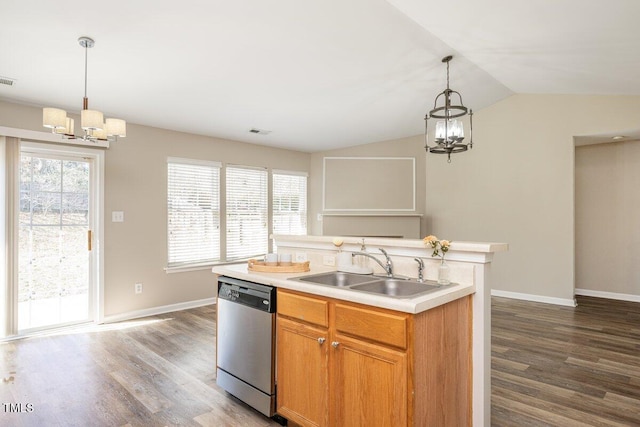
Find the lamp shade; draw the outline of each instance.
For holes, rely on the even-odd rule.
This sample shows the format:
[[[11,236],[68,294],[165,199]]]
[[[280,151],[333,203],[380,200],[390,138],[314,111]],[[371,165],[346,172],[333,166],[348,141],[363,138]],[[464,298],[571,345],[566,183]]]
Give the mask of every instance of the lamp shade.
[[[70,118],[67,118],[67,129],[66,133],[69,135],[74,135],[75,133],[75,126],[74,119]]]
[[[102,128],[104,129],[99,129],[91,130],[90,133],[91,137],[92,137],[99,140],[107,140],[107,134],[106,129]],[[103,125],[103,127],[107,127],[105,126]]]
[[[55,108],[43,108],[43,126],[48,128],[57,129],[62,129],[66,128],[66,112],[63,110]]]
[[[69,135],[73,135],[74,133],[74,119],[67,117],[66,120],[66,127],[62,128],[55,129],[55,133]]]
[[[106,127],[106,134],[109,136],[126,137],[126,121],[121,119],[108,118],[105,123]]]
[[[100,111],[94,110],[81,110],[81,126],[83,130],[94,130],[103,129],[104,123],[103,115]]]

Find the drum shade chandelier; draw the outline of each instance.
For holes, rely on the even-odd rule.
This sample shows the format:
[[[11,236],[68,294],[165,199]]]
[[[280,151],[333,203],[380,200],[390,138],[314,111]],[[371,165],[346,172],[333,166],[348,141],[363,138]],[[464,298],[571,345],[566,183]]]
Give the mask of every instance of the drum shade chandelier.
[[[87,141],[98,141],[117,140],[118,137],[126,137],[126,120],[111,118],[104,120],[102,112],[88,109],[87,86],[87,63],[88,49],[93,47],[95,43],[93,39],[83,36],[78,39],[79,45],[85,49],[85,72],[83,105],[81,113],[81,127],[85,134],[81,136],[75,136],[74,119],[67,117],[66,111],[56,108],[43,108],[43,126],[51,129],[53,133],[60,134],[64,137],[72,139],[78,138]]]
[[[434,107],[425,117],[425,151],[437,154],[447,154],[448,162],[451,163],[451,154],[459,153],[466,151],[473,146],[472,137],[472,120],[473,112],[463,105],[461,95],[456,91],[450,89],[449,84],[449,63],[453,57],[447,56],[441,60],[447,66],[447,85],[445,90],[437,95],[434,102]],[[458,120],[467,114],[469,117],[469,139],[467,143],[463,142],[465,135],[462,120]],[[429,129],[429,121],[435,122],[435,126],[432,125],[433,129]],[[434,145],[430,145],[430,141],[433,141]]]

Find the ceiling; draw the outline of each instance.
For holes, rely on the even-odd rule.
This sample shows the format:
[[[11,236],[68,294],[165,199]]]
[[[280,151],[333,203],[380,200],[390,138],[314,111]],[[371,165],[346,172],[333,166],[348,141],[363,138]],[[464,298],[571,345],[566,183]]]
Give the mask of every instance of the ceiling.
[[[139,124],[309,152],[417,135],[423,131],[425,113],[431,108],[436,94],[444,89],[446,77],[441,58],[451,53],[451,87],[463,94],[464,104],[477,111],[515,93],[640,95],[640,28],[637,24],[640,8],[638,0],[610,0],[605,4],[580,0],[546,0],[526,1],[500,0],[450,0],[438,2],[430,0],[231,0],[111,0],[106,4],[74,0],[2,0],[0,34],[0,76],[15,79],[14,86],[0,85],[0,99],[35,105],[57,107],[78,113],[84,92],[84,51],[77,42],[78,36],[91,36],[97,44],[89,50],[88,93],[90,108]],[[266,135],[249,133],[252,128],[272,131]]]

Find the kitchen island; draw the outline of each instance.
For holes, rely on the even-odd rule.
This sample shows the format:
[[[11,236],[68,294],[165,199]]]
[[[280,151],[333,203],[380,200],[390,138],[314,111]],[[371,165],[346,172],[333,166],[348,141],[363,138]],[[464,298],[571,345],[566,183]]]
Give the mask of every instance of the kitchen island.
[[[376,307],[414,314],[420,313],[427,310],[475,293],[475,286],[471,283],[462,284],[456,283],[449,286],[444,286],[436,292],[414,298],[396,298],[364,292],[357,292],[337,286],[326,286],[295,280],[303,277],[325,272],[336,271],[335,267],[318,266],[312,265],[311,271],[303,273],[270,273],[249,271],[246,263],[214,267],[212,271],[217,274],[294,291],[315,295],[334,298]]]
[[[376,409],[377,421],[390,417],[401,425],[489,425],[490,393],[490,304],[488,282],[488,269],[493,253],[508,249],[506,244],[484,243],[454,243],[447,257],[455,284],[415,298],[394,298],[298,281],[301,273],[259,273],[247,270],[246,264],[214,267],[214,273],[278,287],[278,385],[279,413],[303,425],[335,425],[337,420],[344,422],[359,411]],[[438,264],[419,240],[366,239],[371,254],[383,247],[393,260],[396,274],[415,277],[415,256],[425,260],[425,279],[435,279]],[[335,251],[331,244],[332,238],[315,236],[275,236],[279,253],[289,253],[297,260],[303,256],[311,260],[311,275],[336,269],[327,265]],[[360,240],[345,238],[344,251],[358,251]],[[347,413],[346,397],[352,414]],[[301,360],[291,354],[305,355]]]

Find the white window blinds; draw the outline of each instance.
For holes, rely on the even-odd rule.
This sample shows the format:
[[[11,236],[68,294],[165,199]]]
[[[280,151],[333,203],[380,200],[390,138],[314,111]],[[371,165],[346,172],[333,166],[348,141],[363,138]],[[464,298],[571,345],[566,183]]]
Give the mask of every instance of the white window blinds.
[[[307,175],[298,173],[282,171],[273,171],[273,201],[272,205],[273,225],[273,234],[307,235]]]
[[[220,259],[220,213],[219,198],[220,164],[213,162],[202,162],[183,159],[169,158],[168,163],[168,267],[215,262]]]
[[[227,166],[226,171],[226,260],[242,259],[264,255],[267,251],[268,239],[267,223],[268,219],[268,175],[266,170],[233,166]]]

